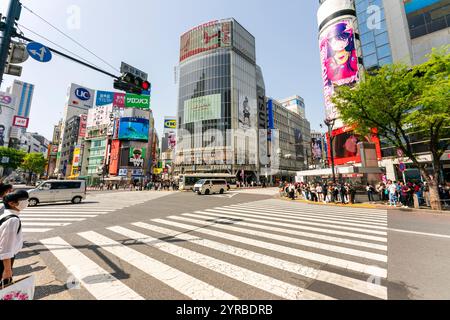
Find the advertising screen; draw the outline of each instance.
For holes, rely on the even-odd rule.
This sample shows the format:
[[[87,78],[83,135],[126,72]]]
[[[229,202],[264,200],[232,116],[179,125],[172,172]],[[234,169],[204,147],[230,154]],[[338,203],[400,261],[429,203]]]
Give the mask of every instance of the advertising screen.
[[[213,21],[197,27],[186,33],[181,36],[180,62],[199,53],[215,49],[221,47],[231,46],[231,22],[225,22]]]
[[[136,141],[143,141],[148,142],[149,138],[149,120],[140,118],[120,118],[119,135],[119,140]]]
[[[354,30],[352,21],[348,20],[344,20],[330,26],[321,33],[320,40],[320,48],[322,67],[322,72],[324,87],[326,114],[328,119],[335,119],[339,117],[337,111],[331,100],[334,93],[334,88],[338,86],[353,84],[359,80],[358,73],[358,59],[356,51]]]
[[[245,130],[254,129],[257,123],[257,103],[253,98],[241,93],[239,96],[239,128]]]
[[[377,156],[380,161],[382,157],[380,140],[375,132],[370,136],[366,137],[359,136],[354,132],[354,128],[350,127],[345,127],[335,130],[334,130],[332,134],[334,138],[332,147],[334,151],[335,165],[343,165],[347,164],[351,162],[357,163],[361,163],[361,156],[358,149],[358,143],[363,142],[368,142],[375,143],[376,146]],[[331,154],[329,154],[329,158],[331,158]]]
[[[111,149],[110,160],[109,171],[110,175],[116,175],[118,174],[119,166],[119,161],[121,144],[119,140],[113,140],[111,144]]]
[[[143,168],[146,155],[146,148],[138,148],[132,147],[131,149],[130,147],[129,162],[130,166],[139,168]]]
[[[89,110],[88,115],[87,124],[87,128],[94,128],[108,125],[110,122],[110,116],[113,111],[113,107],[114,106],[111,105],[107,106],[97,107]]]
[[[202,121],[220,119],[221,117],[221,94],[216,94],[214,95],[204,96],[185,101],[184,106],[184,122],[185,124],[197,122]]]
[[[323,156],[322,155],[322,142],[320,139],[314,138],[312,140],[312,155],[314,160],[321,160]]]

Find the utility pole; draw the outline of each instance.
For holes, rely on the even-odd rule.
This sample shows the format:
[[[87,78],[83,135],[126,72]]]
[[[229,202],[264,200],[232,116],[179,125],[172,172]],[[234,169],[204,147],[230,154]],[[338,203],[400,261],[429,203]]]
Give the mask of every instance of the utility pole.
[[[21,3],[17,0],[10,0],[7,18],[0,49],[0,86],[2,83],[5,69],[11,42],[11,38],[15,33],[15,23],[20,17],[22,6],[21,8]]]

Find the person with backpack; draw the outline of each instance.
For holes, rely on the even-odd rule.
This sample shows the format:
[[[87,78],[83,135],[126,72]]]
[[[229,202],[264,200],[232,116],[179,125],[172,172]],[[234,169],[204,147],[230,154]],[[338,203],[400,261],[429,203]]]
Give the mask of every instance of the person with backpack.
[[[21,221],[19,217],[21,211],[28,207],[28,202],[29,196],[27,191],[19,190],[5,196],[3,200],[5,208],[4,213],[0,215],[0,282],[4,285],[12,284],[14,259],[23,246],[23,238]]]

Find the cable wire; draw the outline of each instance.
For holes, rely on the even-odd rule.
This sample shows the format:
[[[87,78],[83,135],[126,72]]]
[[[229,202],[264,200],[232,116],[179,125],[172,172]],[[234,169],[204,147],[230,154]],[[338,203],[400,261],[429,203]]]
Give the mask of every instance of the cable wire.
[[[21,25],[22,24],[17,23],[17,25],[26,30],[47,41],[65,51],[71,54],[89,64],[90,64],[95,67],[99,68],[98,66],[89,61],[73,52],[52,41],[44,36],[41,35],[30,29],[25,26]]]
[[[105,60],[103,59],[87,48],[79,42],[58,28],[42,17],[30,9],[26,6],[22,4],[22,7],[43,21],[50,26],[69,39],[74,42],[79,46],[87,51],[103,62],[111,68],[118,72],[121,72],[117,68],[113,66]]]

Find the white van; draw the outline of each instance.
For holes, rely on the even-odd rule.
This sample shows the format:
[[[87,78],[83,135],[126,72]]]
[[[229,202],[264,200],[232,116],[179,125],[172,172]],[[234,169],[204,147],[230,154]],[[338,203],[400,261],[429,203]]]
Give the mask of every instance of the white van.
[[[213,179],[205,179],[198,181],[195,185],[193,191],[200,195],[220,194],[223,194],[229,190],[229,187],[226,181],[227,180]]]
[[[28,191],[29,195],[29,206],[32,207],[36,206],[40,203],[68,202],[72,202],[74,204],[78,204],[86,199],[86,182],[81,180],[77,181],[72,180],[68,181],[60,180],[51,180],[43,182],[36,188]]]

